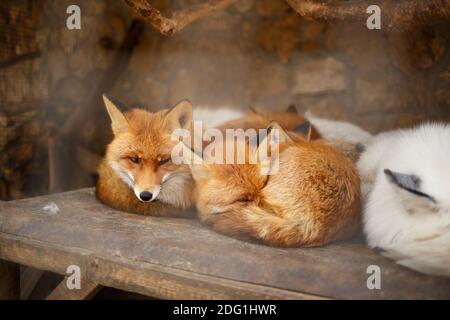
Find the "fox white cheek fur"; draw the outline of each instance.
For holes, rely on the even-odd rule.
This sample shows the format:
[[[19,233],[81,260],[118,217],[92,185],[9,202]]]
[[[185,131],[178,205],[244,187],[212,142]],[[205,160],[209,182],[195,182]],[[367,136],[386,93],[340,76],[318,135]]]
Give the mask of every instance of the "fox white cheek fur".
[[[168,175],[163,178],[163,182],[159,196],[159,199],[163,202],[168,203],[181,208],[188,207],[192,203],[191,194],[185,191],[189,188],[192,188],[191,183],[192,179],[190,173],[180,172],[182,173],[173,173]]]
[[[428,124],[414,129],[396,131],[379,135],[367,149],[358,162],[358,168],[365,188],[364,229],[369,246],[383,249],[385,254],[396,260],[400,264],[422,272],[450,276],[450,133],[450,126],[441,124]]]
[[[135,182],[134,183],[134,178],[131,173],[121,168],[118,164],[113,161],[110,161],[109,163],[111,167],[114,171],[121,179],[124,182],[132,189],[134,190]]]

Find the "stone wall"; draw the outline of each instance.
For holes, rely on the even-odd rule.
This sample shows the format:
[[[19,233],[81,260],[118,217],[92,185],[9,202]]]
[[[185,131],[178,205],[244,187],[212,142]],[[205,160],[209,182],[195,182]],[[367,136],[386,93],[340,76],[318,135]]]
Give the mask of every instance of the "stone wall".
[[[154,109],[170,106],[182,98],[188,98],[196,105],[241,107],[254,106],[269,110],[282,110],[294,102],[303,111],[310,110],[317,115],[351,121],[374,133],[401,127],[407,127],[424,120],[450,120],[450,65],[449,22],[403,32],[370,31],[362,24],[329,24],[302,19],[281,0],[243,0],[224,11],[193,24],[170,38],[161,35],[150,26],[146,26],[143,34],[124,73],[109,94],[132,106],[145,106]],[[0,199],[10,199],[48,192],[48,166],[47,151],[48,139],[86,98],[110,65],[134,15],[122,1],[52,0],[19,1],[5,0],[0,6]],[[95,153],[101,153],[110,136],[107,117],[100,104],[79,130],[76,143]],[[66,7],[77,3],[81,8],[82,29],[70,31],[66,28]],[[160,0],[151,2],[165,13],[171,8],[188,6],[202,0]],[[91,185],[94,180],[89,176],[73,183],[72,187]]]

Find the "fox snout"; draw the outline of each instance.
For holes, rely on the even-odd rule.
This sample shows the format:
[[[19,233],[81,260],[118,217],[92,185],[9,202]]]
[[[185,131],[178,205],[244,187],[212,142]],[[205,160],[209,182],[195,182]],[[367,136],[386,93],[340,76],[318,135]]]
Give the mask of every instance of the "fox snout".
[[[147,191],[144,191],[139,194],[139,199],[145,202],[149,201],[153,198],[153,194]]]
[[[160,192],[160,186],[156,186],[151,188],[141,188],[137,185],[133,186],[133,190],[137,198],[141,201],[146,202],[150,202],[156,200]]]

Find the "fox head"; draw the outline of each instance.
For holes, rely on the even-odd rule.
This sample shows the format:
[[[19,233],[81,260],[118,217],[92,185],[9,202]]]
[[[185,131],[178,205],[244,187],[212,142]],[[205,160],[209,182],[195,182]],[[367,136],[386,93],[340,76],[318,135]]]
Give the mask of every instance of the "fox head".
[[[359,180],[354,165],[345,156],[325,144],[309,142],[310,132],[306,136],[284,131],[277,123],[272,122],[268,127],[266,136],[262,138],[256,149],[256,164],[219,164],[209,163],[207,159],[202,159],[193,152],[193,156],[198,158],[190,166],[197,185],[197,206],[202,221],[210,225],[216,230],[225,234],[252,237],[273,245],[289,245],[322,244],[334,237],[342,227],[346,216],[357,215],[359,208]],[[278,170],[275,174],[267,175],[261,174],[261,167],[278,165]],[[279,153],[276,157],[264,148],[271,148],[274,144],[278,144]],[[269,158],[263,158],[261,154],[268,154]]]
[[[450,135],[450,125],[428,123],[397,136],[393,150],[389,150],[384,160],[382,173],[376,182],[385,189],[385,194],[389,194],[410,216],[414,217],[439,215],[450,219],[450,199],[449,195],[450,185],[450,166],[448,160],[450,153],[449,141]]]
[[[185,165],[177,165],[171,162],[171,152],[177,141],[172,141],[171,135],[174,130],[181,129],[191,130],[192,120],[192,106],[189,101],[183,100],[171,108],[152,113],[141,109],[136,109],[123,113],[117,107],[118,103],[103,95],[104,102],[111,121],[114,138],[107,148],[106,155],[106,161],[113,170],[132,190],[138,199],[144,202],[158,200],[181,208],[189,207],[192,201],[186,193],[186,185],[193,182],[189,171],[189,167]]]

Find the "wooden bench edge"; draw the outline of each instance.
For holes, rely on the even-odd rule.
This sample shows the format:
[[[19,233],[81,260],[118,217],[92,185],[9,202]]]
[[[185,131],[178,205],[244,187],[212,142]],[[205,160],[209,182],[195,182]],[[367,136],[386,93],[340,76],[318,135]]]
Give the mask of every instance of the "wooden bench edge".
[[[163,299],[297,299],[328,299],[327,297],[266,286],[207,275],[142,261],[125,259],[121,257],[109,256],[100,256],[81,248],[76,248],[52,244],[15,235],[0,232],[0,258],[9,261],[65,275],[68,265],[78,265],[81,270],[82,279],[101,285]]]

